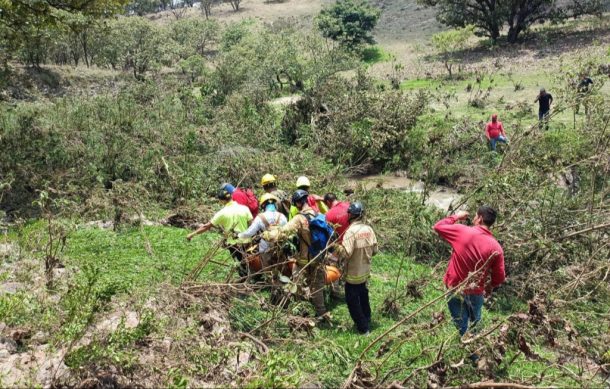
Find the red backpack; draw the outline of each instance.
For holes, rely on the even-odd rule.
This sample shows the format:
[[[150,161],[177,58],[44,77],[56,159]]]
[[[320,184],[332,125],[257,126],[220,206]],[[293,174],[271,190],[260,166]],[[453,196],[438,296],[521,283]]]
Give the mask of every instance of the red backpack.
[[[248,207],[253,217],[256,217],[258,213],[258,201],[255,195],[251,189],[247,188],[236,188],[232,196],[233,200],[242,205]]]

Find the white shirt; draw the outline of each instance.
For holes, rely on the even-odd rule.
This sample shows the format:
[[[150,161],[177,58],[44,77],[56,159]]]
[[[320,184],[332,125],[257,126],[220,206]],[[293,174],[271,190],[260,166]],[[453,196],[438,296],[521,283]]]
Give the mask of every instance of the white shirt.
[[[248,229],[237,236],[241,239],[248,239],[253,237],[259,233],[266,230],[265,224],[259,214],[254,220]],[[282,226],[286,224],[287,220],[285,216],[279,212],[275,211],[267,211],[262,214],[266,219],[270,226]],[[270,247],[269,243],[263,239],[261,239],[259,245],[259,252],[263,253],[268,251]]]

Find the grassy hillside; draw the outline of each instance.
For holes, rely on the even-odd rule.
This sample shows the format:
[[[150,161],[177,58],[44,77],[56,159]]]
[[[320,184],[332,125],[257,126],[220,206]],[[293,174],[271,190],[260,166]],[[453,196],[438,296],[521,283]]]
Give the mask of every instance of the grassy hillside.
[[[523,302],[515,301],[509,295],[501,294],[487,304],[483,324],[485,329],[502,327],[507,334],[507,353],[474,365],[466,359],[473,350],[486,350],[489,341],[503,341],[493,338],[462,345],[446,313],[441,281],[444,266],[432,266],[398,254],[385,253],[375,258],[373,275],[369,285],[373,310],[373,330],[368,338],[355,333],[344,302],[327,300],[334,312],[330,325],[316,328],[307,304],[298,301],[285,310],[269,305],[269,290],[254,285],[214,288],[210,283],[223,285],[233,263],[226,255],[216,257],[218,264],[208,264],[198,281],[204,289],[198,300],[176,289],[218,237],[212,235],[187,244],[183,229],[149,226],[116,232],[90,227],[79,228],[70,238],[70,245],[61,258],[66,267],[58,275],[56,289],[49,294],[42,292],[41,275],[36,271],[24,273],[22,263],[31,259],[12,251],[5,258],[5,271],[17,271],[11,278],[18,291],[1,296],[4,325],[27,332],[28,337],[45,338],[51,347],[46,355],[62,354],[67,368],[80,373],[68,375],[62,368],[54,379],[73,381],[79,377],[97,382],[107,379],[119,386],[134,382],[149,386],[193,387],[226,383],[239,386],[273,386],[318,385],[332,388],[342,384],[370,342],[390,329],[399,318],[415,313],[409,320],[382,340],[381,348],[365,354],[363,360],[376,382],[381,385],[402,381],[406,385],[424,385],[431,377],[423,370],[414,368],[433,364],[442,354],[443,368],[459,371],[459,376],[439,376],[443,385],[459,385],[465,375],[470,382],[488,379],[526,381],[538,385],[573,386],[588,382],[594,386],[602,383],[593,367],[582,367],[588,362],[576,357],[563,362],[556,348],[546,345],[512,347],[510,338],[525,336],[520,321],[536,327],[535,317]],[[36,223],[25,227],[13,245],[21,241],[26,247],[44,232],[44,224]],[[3,385],[14,386],[14,372],[4,371]],[[41,352],[35,341],[26,339],[23,346]],[[556,331],[556,343],[570,342],[561,331]],[[86,298],[89,293],[101,300],[94,304]],[[387,298],[393,299],[393,310],[387,312]],[[575,329],[581,334],[590,331],[586,325]],[[28,368],[21,366],[24,376]]]
[[[608,151],[609,91],[607,70],[610,36],[607,20],[590,19],[536,28],[520,46],[491,46],[478,38],[457,57],[463,68],[450,80],[432,49],[421,40],[436,29],[429,12],[400,1],[378,1],[384,12],[376,34],[379,44],[362,57],[330,44],[306,27],[322,4],[316,0],[268,4],[260,0],[246,0],[237,14],[223,4],[214,16],[225,23],[253,17],[254,21],[219,26],[206,49],[193,56],[193,42],[172,38],[175,15],[158,13],[152,26],[140,19],[122,19],[111,26],[128,29],[136,21],[160,47],[147,48],[148,60],[164,58],[135,77],[131,68],[104,64],[90,66],[44,65],[39,70],[11,62],[3,74],[0,108],[0,217],[0,386],[143,387],[422,387],[489,387],[489,381],[527,386],[598,387],[608,386],[610,330]],[[294,284],[283,287],[265,282],[237,282],[236,264],[222,247],[222,236],[213,232],[186,242],[186,234],[220,208],[213,195],[221,182],[239,183],[260,193],[259,178],[270,171],[278,176],[282,188],[292,192],[296,176],[309,175],[315,193],[354,191],[349,200],[362,200],[381,244],[369,286],[373,311],[373,329],[367,338],[356,333],[344,302],[326,298],[333,315],[329,323],[316,323],[311,305],[294,294]],[[483,203],[498,209],[498,222],[493,231],[505,250],[508,281],[486,303],[481,331],[460,339],[448,315],[443,277],[450,248],[432,232],[431,226],[448,212],[426,205],[428,195],[446,190],[460,194],[450,208],[474,210]],[[483,135],[483,125],[493,111],[500,114],[512,143],[490,152]],[[541,85],[556,97],[549,131],[538,128],[534,96]],[[415,192],[362,182],[358,176],[379,173],[408,178],[418,186]],[[586,97],[577,95],[573,82],[582,71],[594,78],[594,87]],[[287,15],[297,18],[303,26],[266,24]],[[589,110],[574,114],[575,103],[586,103]],[[276,296],[292,296],[284,306]],[[475,364],[469,357],[473,352],[481,357]]]

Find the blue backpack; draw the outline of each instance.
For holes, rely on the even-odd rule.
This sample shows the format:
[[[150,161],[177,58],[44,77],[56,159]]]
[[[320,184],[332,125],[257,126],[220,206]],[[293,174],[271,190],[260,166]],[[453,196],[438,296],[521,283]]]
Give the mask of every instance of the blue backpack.
[[[308,221],[311,238],[311,244],[308,248],[310,258],[320,260],[324,258],[324,254],[317,258],[316,258],[327,246],[330,239],[334,232],[333,228],[327,223],[325,214],[319,214],[314,217],[307,214],[303,214]]]

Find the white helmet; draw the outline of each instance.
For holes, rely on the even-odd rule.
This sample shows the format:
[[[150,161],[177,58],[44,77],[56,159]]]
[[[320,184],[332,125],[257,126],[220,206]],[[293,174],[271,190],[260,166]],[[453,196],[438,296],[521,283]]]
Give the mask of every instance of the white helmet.
[[[310,182],[308,178],[304,176],[299,176],[296,182],[296,187],[298,188],[305,187],[309,187],[311,186]]]

